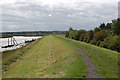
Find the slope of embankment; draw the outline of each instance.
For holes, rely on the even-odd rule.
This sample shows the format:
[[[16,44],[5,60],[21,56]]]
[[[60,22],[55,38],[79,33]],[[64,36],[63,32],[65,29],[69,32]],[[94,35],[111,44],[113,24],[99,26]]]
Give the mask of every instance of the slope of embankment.
[[[88,44],[81,42],[65,38],[61,36],[57,36],[49,35],[50,36],[46,36],[42,39],[36,41],[26,46],[21,49],[5,52],[3,54],[3,78],[79,78],[87,77],[90,78],[98,78],[102,77],[109,78],[117,78],[118,76],[118,53],[117,52],[102,48],[94,46],[90,44]]]

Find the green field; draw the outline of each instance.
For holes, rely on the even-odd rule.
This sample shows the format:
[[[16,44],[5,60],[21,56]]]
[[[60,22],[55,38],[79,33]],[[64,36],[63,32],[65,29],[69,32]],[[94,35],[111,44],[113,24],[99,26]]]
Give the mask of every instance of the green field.
[[[102,48],[94,46],[90,44],[82,43],[84,42],[76,41],[71,39],[65,38],[62,36],[58,36],[48,35],[50,36],[46,36],[42,39],[39,39],[19,49],[14,50],[5,52],[3,54],[3,78],[81,78],[86,77],[88,73],[87,68],[90,67],[86,65],[80,51],[75,48],[79,48],[85,51],[90,58],[93,64],[95,65],[96,69],[93,70],[97,72],[97,73],[101,75],[102,78],[118,78],[118,55],[119,53],[117,52]]]

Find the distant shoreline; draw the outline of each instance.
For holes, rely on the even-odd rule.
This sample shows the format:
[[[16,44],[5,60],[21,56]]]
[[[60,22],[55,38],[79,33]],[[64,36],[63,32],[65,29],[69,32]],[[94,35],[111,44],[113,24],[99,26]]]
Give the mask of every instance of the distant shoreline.
[[[63,34],[67,31],[27,31],[25,32],[0,32],[0,38],[6,38],[14,36],[43,36],[53,34]]]

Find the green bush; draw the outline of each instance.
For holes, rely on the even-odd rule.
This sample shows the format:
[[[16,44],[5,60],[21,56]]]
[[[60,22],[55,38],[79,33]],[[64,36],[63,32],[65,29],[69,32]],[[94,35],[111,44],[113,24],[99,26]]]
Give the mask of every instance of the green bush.
[[[90,42],[91,44],[96,45],[97,44],[97,40],[96,39],[92,39]]]
[[[113,50],[120,51],[120,36],[111,36],[107,37],[106,39],[103,39],[105,40],[101,42],[100,45],[102,47],[107,48]]]
[[[66,30],[65,36],[69,38],[77,40],[82,41],[93,44],[94,45],[95,45],[106,48],[113,50],[118,51],[120,52],[120,18],[112,20],[112,23],[106,23],[108,24],[103,23],[98,26],[100,27],[95,27],[94,29],[89,31],[83,30],[73,30],[72,28],[68,28],[70,29],[67,31]]]

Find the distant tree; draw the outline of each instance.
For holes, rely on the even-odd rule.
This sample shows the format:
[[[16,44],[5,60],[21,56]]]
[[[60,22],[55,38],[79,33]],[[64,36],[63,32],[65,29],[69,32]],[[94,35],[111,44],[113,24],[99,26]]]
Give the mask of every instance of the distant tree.
[[[90,39],[90,38],[88,33],[86,33],[85,32],[83,41],[89,43]]]
[[[94,37],[90,42],[91,44],[96,45],[97,43],[97,41]]]
[[[65,36],[69,38],[73,39],[73,35],[74,31],[72,28],[69,28],[67,32],[66,30]]]
[[[67,32],[72,31],[74,30],[70,27],[68,30],[69,31]]]
[[[107,23],[106,25],[106,29],[112,29],[112,23]]]
[[[99,28],[102,29],[106,29],[105,23],[101,23],[103,24],[100,24]]]
[[[80,34],[83,34],[87,31],[83,30],[75,30],[71,31],[72,33],[71,34],[73,39],[78,40],[80,39],[78,38],[82,35]]]
[[[79,38],[79,40],[82,39],[80,38],[82,34],[86,33],[86,30],[78,30]]]
[[[118,20],[114,19],[116,20],[112,20],[113,24],[112,30],[113,32],[113,34],[118,35],[120,35],[120,18],[116,19]]]
[[[69,33],[69,38],[74,39],[74,33],[75,31],[74,30],[70,30]]]
[[[97,27],[95,27],[94,30],[94,32],[97,32],[101,30]]]
[[[94,34],[93,30],[90,30],[88,33],[90,41],[91,40],[92,40],[94,36]]]
[[[86,30],[85,30],[81,29],[83,30],[78,30],[79,37],[80,36],[82,36],[80,35],[86,33]]]
[[[102,47],[110,49],[115,50],[120,52],[120,36],[108,36],[108,37],[104,39],[105,40],[100,43],[100,47]]]
[[[108,36],[108,32],[107,34],[106,30],[102,30],[100,31],[95,33],[94,36],[94,38],[89,42],[92,44],[99,46],[99,45],[101,42],[102,40],[103,42],[104,38],[106,38]]]
[[[100,31],[94,34],[94,37],[97,41],[102,40],[100,41],[104,40],[105,37],[107,37],[107,32],[103,30],[101,31]]]
[[[84,39],[86,35],[85,32],[83,35],[82,33],[79,40],[82,41],[86,41]]]
[[[79,34],[77,30],[71,31],[74,33],[71,34],[73,39],[78,40],[79,40]]]
[[[94,35],[93,31],[91,30],[89,31],[85,32],[87,33],[82,34],[80,38],[82,38],[80,40],[88,43],[93,39]]]
[[[70,29],[66,32],[65,36],[69,38],[82,41],[93,44],[99,46],[113,50],[119,51],[120,53],[120,18],[112,20],[112,23],[106,23],[108,24],[103,23],[99,25],[101,26],[97,27],[93,28],[95,29],[89,31],[81,30],[73,30],[72,28],[68,28]]]
[[[66,30],[65,37],[69,37],[69,32],[67,31]]]

